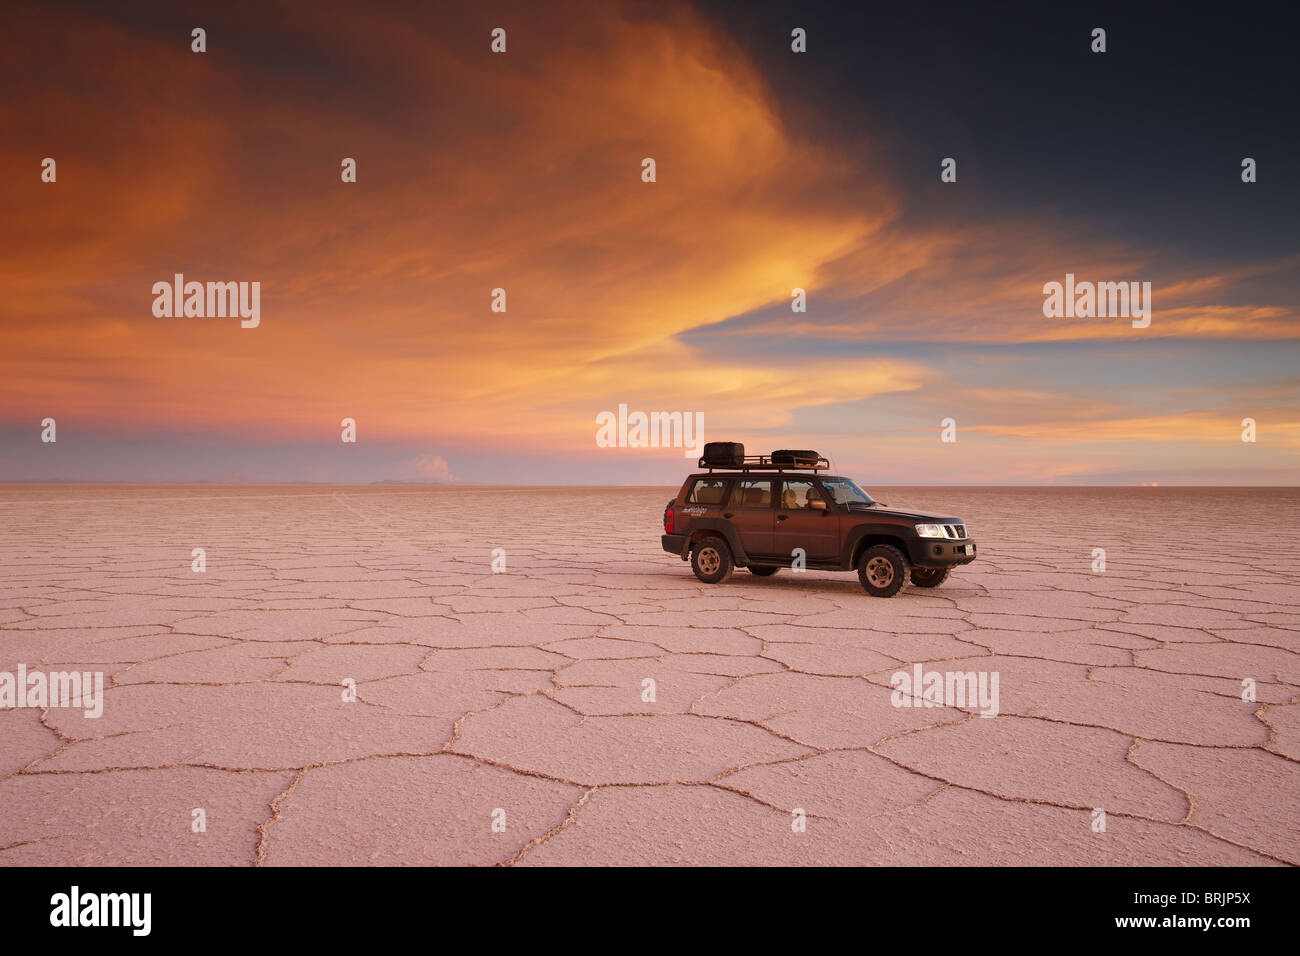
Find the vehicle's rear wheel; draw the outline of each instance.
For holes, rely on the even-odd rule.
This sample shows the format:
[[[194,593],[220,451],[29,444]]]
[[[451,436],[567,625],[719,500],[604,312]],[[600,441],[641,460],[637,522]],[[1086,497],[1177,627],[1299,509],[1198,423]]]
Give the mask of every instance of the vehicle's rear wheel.
[[[927,568],[913,567],[910,575],[912,584],[920,587],[933,588],[939,586],[948,578],[951,568],[947,567],[941,568]]]
[[[702,539],[694,546],[691,562],[692,569],[698,579],[705,583],[721,583],[729,578],[734,568],[731,552],[725,540],[716,536],[710,536]]]
[[[748,570],[753,574],[757,576],[765,577],[774,575],[780,570],[779,566],[749,565]]]
[[[904,585],[908,571],[907,559],[899,549],[887,544],[877,544],[866,549],[859,560],[858,571],[861,584],[868,593],[877,597],[891,597],[898,593]]]

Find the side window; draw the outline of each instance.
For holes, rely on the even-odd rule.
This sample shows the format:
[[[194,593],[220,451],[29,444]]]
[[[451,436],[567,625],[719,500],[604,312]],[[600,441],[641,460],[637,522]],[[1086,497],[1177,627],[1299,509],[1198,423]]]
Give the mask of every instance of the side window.
[[[788,510],[794,510],[807,509],[811,507],[810,502],[821,497],[810,480],[784,479],[780,508]]]
[[[770,507],[772,499],[773,483],[772,479],[748,479],[736,482],[730,502],[732,507]]]
[[[687,496],[686,503],[691,504],[709,506],[721,505],[724,499],[728,481],[724,479],[698,479]]]

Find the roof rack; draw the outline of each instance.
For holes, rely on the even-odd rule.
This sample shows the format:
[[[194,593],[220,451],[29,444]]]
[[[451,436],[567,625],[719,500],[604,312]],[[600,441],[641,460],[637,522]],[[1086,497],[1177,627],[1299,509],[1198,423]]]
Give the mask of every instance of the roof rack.
[[[830,468],[830,462],[825,456],[819,456],[814,460],[807,459],[797,463],[783,462],[774,464],[770,455],[758,455],[754,456],[745,456],[741,465],[735,466],[710,465],[703,456],[698,461],[698,467],[707,469],[710,474],[715,470],[724,471],[736,471],[747,472],[753,470],[771,470],[780,472],[791,471],[818,471]]]

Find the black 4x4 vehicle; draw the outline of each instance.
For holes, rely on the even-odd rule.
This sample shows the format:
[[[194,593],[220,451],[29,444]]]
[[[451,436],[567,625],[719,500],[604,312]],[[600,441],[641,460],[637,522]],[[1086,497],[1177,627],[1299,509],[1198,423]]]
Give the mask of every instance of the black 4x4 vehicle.
[[[695,575],[706,584],[725,581],[736,566],[747,567],[754,575],[767,576],[802,559],[803,567],[822,570],[857,571],[864,589],[874,596],[891,597],[901,590],[909,573],[915,586],[936,587],[946,579],[952,567],[974,561],[976,548],[963,519],[894,511],[871,498],[850,479],[822,474],[830,462],[813,451],[775,451],[769,456],[746,456],[740,443],[707,443],[698,466],[710,470],[689,476],[664,513],[663,549],[690,561]]]

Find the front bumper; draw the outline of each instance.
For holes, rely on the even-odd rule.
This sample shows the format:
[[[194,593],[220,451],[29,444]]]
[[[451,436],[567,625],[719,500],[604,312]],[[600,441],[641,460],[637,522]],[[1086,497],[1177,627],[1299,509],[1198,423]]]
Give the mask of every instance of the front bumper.
[[[679,534],[663,534],[661,537],[661,543],[664,551],[679,556],[684,554],[686,542],[686,536]]]
[[[917,553],[912,556],[914,565],[922,567],[937,568],[957,566],[967,564],[975,560],[977,549],[973,538],[960,541],[951,541],[944,539],[918,538]]]

